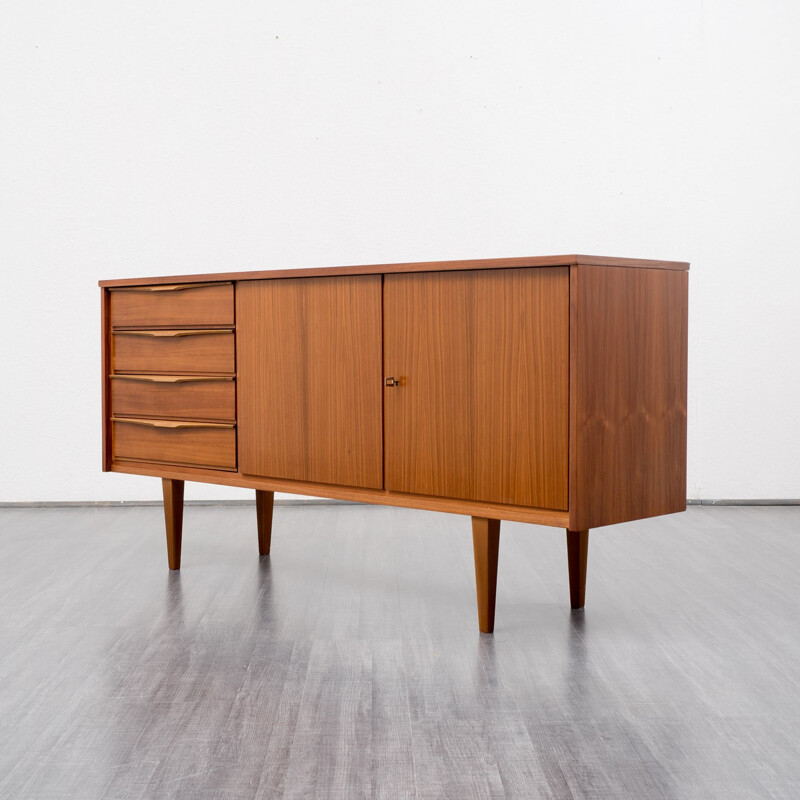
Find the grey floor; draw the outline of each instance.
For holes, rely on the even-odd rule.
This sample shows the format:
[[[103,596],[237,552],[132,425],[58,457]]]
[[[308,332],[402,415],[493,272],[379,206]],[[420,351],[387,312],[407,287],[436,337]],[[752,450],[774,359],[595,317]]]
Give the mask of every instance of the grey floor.
[[[558,529],[503,523],[496,634],[482,637],[477,630],[468,518],[389,508],[334,505],[276,507],[272,556],[257,557],[254,508],[241,506],[188,507],[181,573],[168,573],[160,507],[0,509],[0,798],[458,798],[800,798],[800,507],[692,507],[688,513],[599,530],[591,536],[586,611],[569,611],[564,534]]]

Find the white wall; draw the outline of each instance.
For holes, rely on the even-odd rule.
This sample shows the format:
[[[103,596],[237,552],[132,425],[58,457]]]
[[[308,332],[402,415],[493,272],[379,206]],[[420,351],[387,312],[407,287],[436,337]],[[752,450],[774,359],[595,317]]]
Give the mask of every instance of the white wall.
[[[158,480],[100,473],[99,278],[245,269],[582,252],[691,261],[689,495],[693,497],[800,497],[800,357],[800,267],[794,262],[800,207],[800,5],[795,2],[688,0],[665,2],[483,2],[411,0],[400,2],[130,2],[5,0],[0,6],[0,331],[4,345],[0,367],[0,501],[158,498]],[[192,485],[189,497],[251,496],[246,492]]]

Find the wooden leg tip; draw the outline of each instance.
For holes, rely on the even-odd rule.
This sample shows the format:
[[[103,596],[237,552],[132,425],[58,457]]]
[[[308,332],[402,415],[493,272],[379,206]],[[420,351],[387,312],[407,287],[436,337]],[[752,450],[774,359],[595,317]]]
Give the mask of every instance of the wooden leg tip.
[[[574,531],[567,529],[567,540],[570,598],[571,608],[578,611],[584,608],[585,602],[588,544],[588,530]]]
[[[499,543],[500,521],[493,519],[473,517],[472,523],[479,629],[481,633],[491,634],[494,630]]]
[[[274,492],[263,490],[256,490],[256,502],[259,556],[266,556],[270,554],[271,544],[271,537],[274,497]]]
[[[170,570],[176,570],[180,568],[184,495],[184,480],[162,479],[162,483],[166,529],[168,565]]]

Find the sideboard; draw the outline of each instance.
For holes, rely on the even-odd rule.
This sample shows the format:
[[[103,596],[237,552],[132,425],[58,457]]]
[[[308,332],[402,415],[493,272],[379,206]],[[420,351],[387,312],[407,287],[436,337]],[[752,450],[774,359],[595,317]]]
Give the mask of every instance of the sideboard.
[[[255,488],[259,553],[269,554],[274,491],[456,513],[471,516],[480,631],[494,630],[500,519],[565,528],[571,607],[584,606],[589,529],[685,510],[688,263],[569,255],[557,256],[296,269],[101,281],[102,325],[103,470],[162,478],[169,568],[180,568],[184,480]]]

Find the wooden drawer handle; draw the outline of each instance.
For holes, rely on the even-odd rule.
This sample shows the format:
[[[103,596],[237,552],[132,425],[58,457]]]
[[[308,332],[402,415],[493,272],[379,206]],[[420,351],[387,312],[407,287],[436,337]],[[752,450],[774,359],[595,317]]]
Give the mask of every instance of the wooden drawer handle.
[[[165,292],[189,290],[199,288],[215,286],[227,285],[227,282],[206,282],[204,283],[194,283],[172,284],[145,286],[116,287],[111,289],[111,291],[138,292]]]
[[[183,376],[161,375],[140,375],[116,374],[108,376],[113,379],[118,379],[138,381],[175,384],[180,383],[215,381],[233,381],[234,377],[202,376]]]
[[[229,328],[227,329],[195,330],[115,330],[113,335],[137,336],[159,338],[171,338],[202,335],[230,334],[233,330]]]
[[[172,429],[187,428],[219,428],[230,429],[236,426],[232,423],[219,423],[166,420],[143,419],[137,418],[112,417],[110,421],[115,422],[129,423],[151,427]]]

